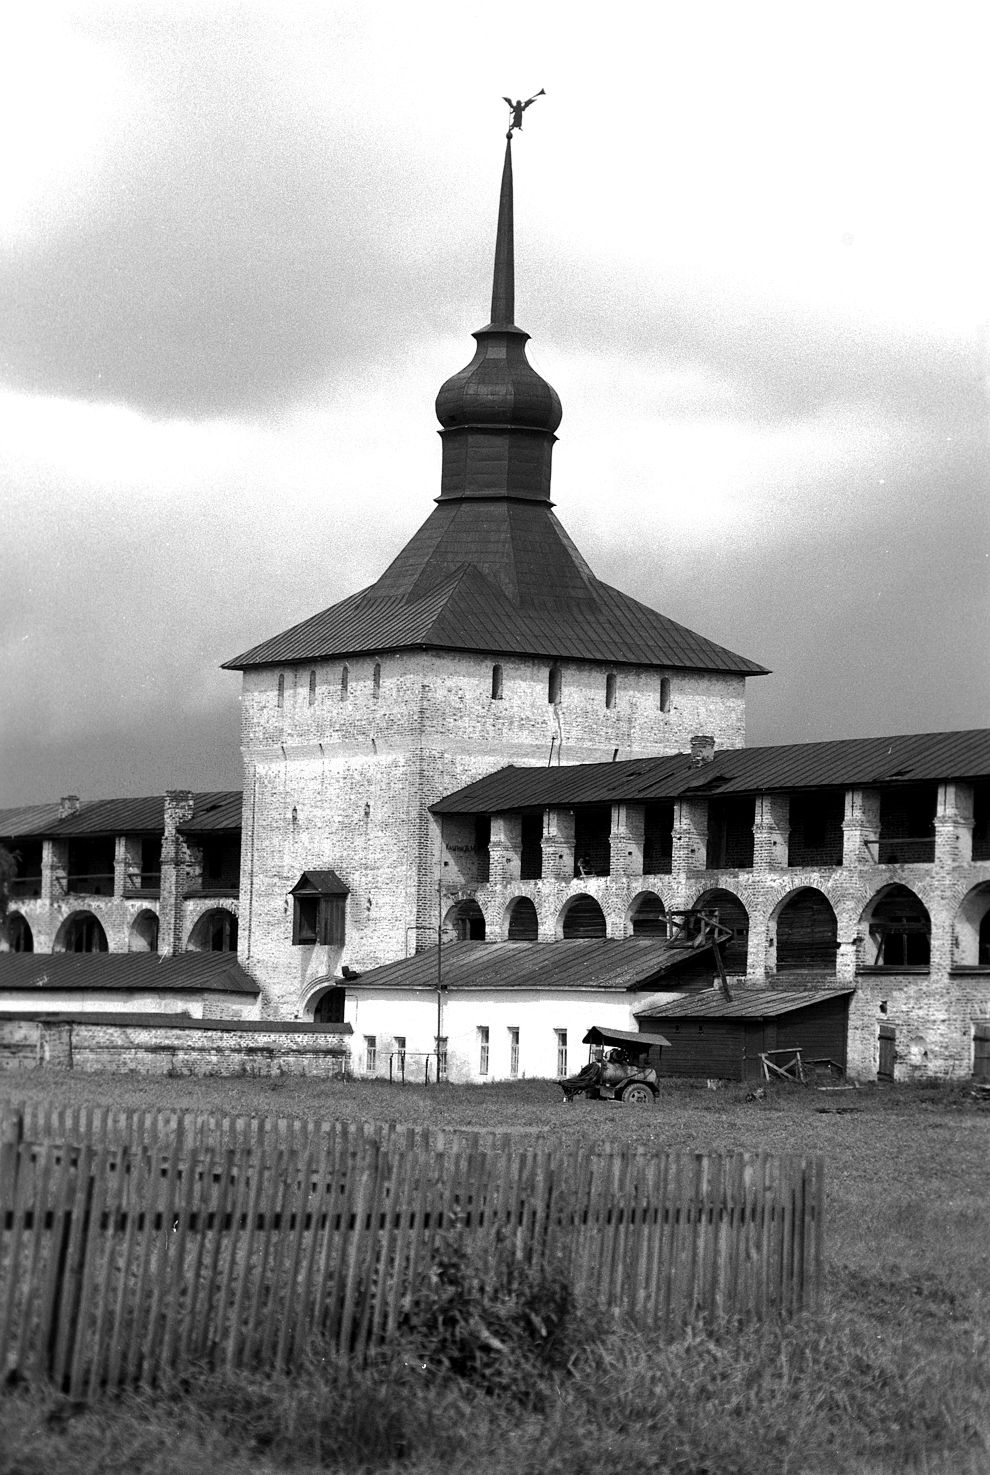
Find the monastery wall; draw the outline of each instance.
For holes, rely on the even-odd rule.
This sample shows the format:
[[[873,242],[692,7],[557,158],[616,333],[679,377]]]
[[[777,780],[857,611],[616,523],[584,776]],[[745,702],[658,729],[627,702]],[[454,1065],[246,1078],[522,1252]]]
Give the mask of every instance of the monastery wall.
[[[318,993],[344,964],[358,971],[403,957],[435,939],[438,917],[439,827],[427,809],[442,796],[507,764],[542,764],[562,753],[562,761],[609,761],[618,747],[620,757],[685,750],[698,729],[713,733],[721,746],[741,746],[744,736],[744,678],[673,672],[658,671],[617,669],[614,707],[606,707],[606,678],[612,667],[561,662],[561,701],[549,702],[549,662],[523,658],[502,660],[501,697],[493,697],[493,659],[427,651],[358,659],[342,662],[246,671],[242,701],[245,802],[242,836],[240,959],[262,987],[266,1014],[291,1019],[311,1011]],[[292,945],[293,889],[304,871],[333,869],[348,888],[344,946]]]

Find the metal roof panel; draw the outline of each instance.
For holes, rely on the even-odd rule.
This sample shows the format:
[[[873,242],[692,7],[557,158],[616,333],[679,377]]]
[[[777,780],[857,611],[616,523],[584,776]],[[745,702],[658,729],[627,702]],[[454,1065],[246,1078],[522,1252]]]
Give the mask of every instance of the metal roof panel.
[[[62,989],[111,991],[222,992],[257,995],[261,989],[238,963],[235,953],[186,952],[168,958],[150,953],[52,953],[0,953],[0,997],[6,991],[28,989],[41,991]]]

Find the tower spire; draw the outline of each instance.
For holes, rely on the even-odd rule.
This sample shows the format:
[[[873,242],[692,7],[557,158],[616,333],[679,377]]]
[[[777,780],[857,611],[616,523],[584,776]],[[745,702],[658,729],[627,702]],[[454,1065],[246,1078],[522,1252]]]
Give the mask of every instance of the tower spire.
[[[510,134],[507,138],[500,191],[495,253],[490,327],[514,327],[514,236],[513,213],[513,184]]]

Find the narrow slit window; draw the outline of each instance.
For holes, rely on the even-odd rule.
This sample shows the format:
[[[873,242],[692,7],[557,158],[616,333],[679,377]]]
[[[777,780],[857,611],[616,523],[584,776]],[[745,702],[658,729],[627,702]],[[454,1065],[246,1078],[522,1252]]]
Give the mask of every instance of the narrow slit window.
[[[482,1026],[478,1028],[479,1056],[479,1075],[489,1075],[489,1046],[490,1042],[489,1027]]]
[[[606,677],[605,696],[605,705],[608,710],[614,708],[616,700],[616,693],[617,679],[615,673],[608,673]]]
[[[309,706],[315,705],[316,696],[317,676],[316,670],[312,669],[309,675]]]
[[[348,699],[349,677],[349,668],[347,664],[344,664],[341,671],[340,686],[340,699],[343,701]]]
[[[517,1078],[519,1074],[519,1054],[520,1032],[519,1027],[509,1027],[508,1031],[509,1039],[509,1073],[511,1078]]]
[[[567,1029],[556,1029],[554,1033],[556,1038],[557,1072],[558,1077],[567,1076]]]
[[[375,1073],[377,1064],[377,1037],[369,1035],[365,1037],[365,1070],[369,1073]]]
[[[503,668],[501,664],[494,664],[492,670],[491,695],[491,700],[501,700],[503,697]]]
[[[661,678],[660,693],[660,706],[662,714],[670,711],[670,679],[666,677]]]
[[[562,689],[562,674],[561,669],[557,664],[550,668],[548,676],[548,703],[556,705],[561,701]]]
[[[284,674],[279,674],[277,684],[277,705],[280,710],[284,707],[285,685],[285,679]]]
[[[373,700],[377,701],[380,697],[381,685],[381,664],[376,662],[373,669]]]

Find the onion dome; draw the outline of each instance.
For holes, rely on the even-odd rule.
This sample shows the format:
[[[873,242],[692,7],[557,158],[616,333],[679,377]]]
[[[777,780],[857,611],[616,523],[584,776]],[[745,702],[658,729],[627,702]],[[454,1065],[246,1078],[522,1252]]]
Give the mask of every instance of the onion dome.
[[[532,500],[549,500],[551,450],[563,412],[557,392],[529,365],[524,348],[529,336],[514,324],[514,262],[511,142],[507,142],[501,185],[490,323],[473,334],[478,346],[471,363],[444,383],[435,402],[443,440],[442,500],[457,497],[516,497]]]

